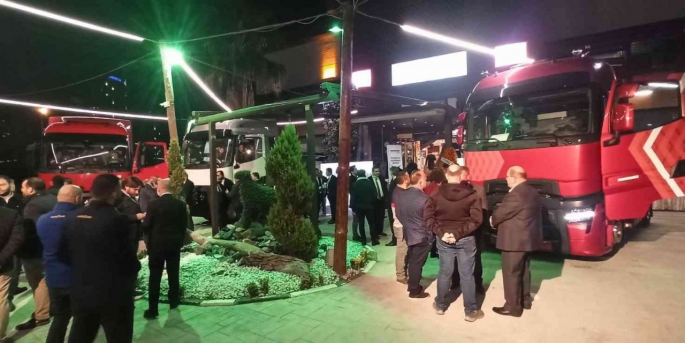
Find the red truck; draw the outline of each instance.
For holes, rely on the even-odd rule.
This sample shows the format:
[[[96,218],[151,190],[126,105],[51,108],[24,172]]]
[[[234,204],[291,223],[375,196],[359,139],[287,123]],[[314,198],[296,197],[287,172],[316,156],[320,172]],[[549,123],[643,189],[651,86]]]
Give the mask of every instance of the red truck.
[[[484,185],[490,205],[495,206],[508,191],[505,179],[508,167],[519,165],[526,169],[530,184],[537,188],[543,201],[544,250],[578,256],[603,256],[622,244],[624,229],[650,222],[653,201],[685,195],[685,114],[683,107],[685,78],[683,73],[658,73],[620,78],[609,64],[588,58],[576,58],[536,62],[486,77],[476,85],[467,102],[467,111],[460,116],[462,123],[458,129],[466,139],[463,143],[465,163],[471,170],[473,180]]]
[[[153,176],[168,177],[167,154],[167,144],[162,142],[144,142],[133,144],[131,122],[127,120],[91,117],[64,116],[50,118],[47,126],[43,131],[42,141],[29,147],[30,163],[37,169],[38,177],[44,180],[49,187],[52,183],[52,178],[57,175],[72,179],[74,184],[83,188],[87,195],[91,188],[93,180],[99,174],[112,173],[122,178],[134,175],[144,180]]]

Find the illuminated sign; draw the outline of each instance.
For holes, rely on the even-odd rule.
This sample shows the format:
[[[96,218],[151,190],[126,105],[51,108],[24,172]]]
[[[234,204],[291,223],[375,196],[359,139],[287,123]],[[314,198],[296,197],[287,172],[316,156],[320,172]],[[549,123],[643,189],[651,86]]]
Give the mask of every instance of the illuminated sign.
[[[372,76],[371,71],[372,70],[368,69],[367,70],[355,71],[352,75],[352,81],[353,85],[357,88],[371,87],[372,83]]]
[[[495,67],[500,67],[513,65],[525,63],[531,63],[535,61],[527,57],[527,45],[525,41],[520,43],[516,43],[498,46],[494,48],[495,54]]]
[[[392,85],[397,86],[423,82],[463,76],[467,75],[467,55],[465,51],[455,53],[416,60],[394,64],[392,66]]]
[[[108,77],[110,79],[118,82],[122,82],[123,81],[119,78],[115,76],[112,75]]]

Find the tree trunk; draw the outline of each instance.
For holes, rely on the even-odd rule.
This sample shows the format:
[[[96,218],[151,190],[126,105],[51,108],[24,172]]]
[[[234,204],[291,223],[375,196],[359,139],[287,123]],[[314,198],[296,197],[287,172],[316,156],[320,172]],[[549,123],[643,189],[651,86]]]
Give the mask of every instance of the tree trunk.
[[[311,281],[311,276],[309,272],[309,265],[302,260],[290,256],[262,253],[255,253],[248,256],[243,260],[244,266],[249,266],[256,267],[262,270],[269,271],[276,271],[298,276],[304,281],[308,282]]]
[[[237,241],[231,241],[211,238],[207,239],[207,243],[223,247],[232,250],[247,254],[260,253],[263,251],[258,247],[250,244]]]

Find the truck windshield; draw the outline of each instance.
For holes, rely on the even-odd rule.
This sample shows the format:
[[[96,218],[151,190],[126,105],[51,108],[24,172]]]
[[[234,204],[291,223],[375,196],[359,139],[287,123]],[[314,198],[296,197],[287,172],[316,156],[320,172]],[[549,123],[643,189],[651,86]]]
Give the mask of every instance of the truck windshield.
[[[58,170],[66,172],[116,171],[130,170],[130,159],[128,142],[126,136],[113,135],[70,134],[56,133],[54,134],[46,134],[44,139],[45,165],[46,170]]]
[[[466,150],[493,150],[535,148],[552,146],[577,144],[586,142],[592,128],[591,107],[591,91],[586,88],[572,90],[556,91],[548,91],[536,94],[508,97],[496,98],[472,104],[470,108]]]
[[[184,164],[186,169],[204,169],[209,168],[210,154],[207,132],[193,132],[186,135],[183,145]],[[218,167],[228,167],[232,166],[232,140],[225,135],[221,135],[217,134],[216,145],[217,160],[216,162]]]

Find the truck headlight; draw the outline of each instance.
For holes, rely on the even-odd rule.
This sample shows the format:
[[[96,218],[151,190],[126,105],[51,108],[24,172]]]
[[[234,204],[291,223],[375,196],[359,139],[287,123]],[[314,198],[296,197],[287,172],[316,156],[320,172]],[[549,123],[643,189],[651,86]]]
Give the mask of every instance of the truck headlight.
[[[564,215],[564,219],[569,222],[577,222],[586,221],[590,220],[594,218],[595,212],[591,209],[587,208],[589,209],[572,210],[574,211],[569,212]]]

